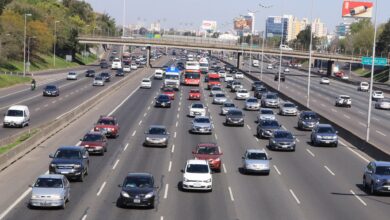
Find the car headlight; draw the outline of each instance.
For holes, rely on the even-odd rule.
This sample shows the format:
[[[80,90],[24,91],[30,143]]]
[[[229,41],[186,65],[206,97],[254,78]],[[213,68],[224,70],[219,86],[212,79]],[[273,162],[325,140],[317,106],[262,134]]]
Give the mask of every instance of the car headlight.
[[[74,168],[80,168],[81,166],[81,164],[76,164],[75,163]]]
[[[51,198],[54,199],[61,199],[61,196],[59,195],[51,195]]]
[[[50,164],[50,167],[55,168],[56,166],[56,164],[52,164],[54,163]]]
[[[146,136],[146,140],[149,141],[152,139],[148,137],[147,138]]]
[[[130,197],[128,193],[124,191],[121,191],[121,196],[127,198],[129,198]]]
[[[188,179],[184,177],[183,176],[183,181],[186,182],[188,181]]]
[[[321,135],[317,135],[316,138],[318,139],[322,139],[322,136]]]
[[[32,194],[31,198],[34,199],[39,199],[39,195],[33,194]]]
[[[145,196],[146,199],[148,199],[154,196],[154,192],[150,192],[149,194],[148,192]]]
[[[271,141],[274,145],[276,142],[276,141],[272,139],[271,140]]]
[[[211,178],[209,179],[204,181],[204,182],[209,183],[213,180]]]

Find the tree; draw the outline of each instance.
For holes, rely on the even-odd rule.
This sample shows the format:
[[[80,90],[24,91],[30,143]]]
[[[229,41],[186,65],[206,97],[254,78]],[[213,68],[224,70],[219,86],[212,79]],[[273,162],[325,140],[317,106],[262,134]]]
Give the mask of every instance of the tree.
[[[2,14],[4,9],[5,9],[6,5],[10,3],[12,0],[0,0],[0,16]]]
[[[390,51],[390,18],[387,23],[384,24],[383,30],[381,34],[379,35],[379,39],[377,43],[378,52],[380,53],[385,52],[388,54]]]
[[[304,30],[300,31],[298,35],[297,36],[297,43],[302,46],[305,50],[309,50],[310,45],[311,33],[311,25],[308,25]],[[315,35],[316,34],[312,33],[313,34],[312,39],[312,48],[315,49],[317,45],[319,40],[318,39]]]

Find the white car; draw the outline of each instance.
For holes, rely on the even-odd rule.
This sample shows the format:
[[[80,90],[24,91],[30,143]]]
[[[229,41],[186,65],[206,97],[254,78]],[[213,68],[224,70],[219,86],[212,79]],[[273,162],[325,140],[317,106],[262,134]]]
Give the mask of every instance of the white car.
[[[335,106],[341,106],[350,108],[352,104],[352,100],[351,100],[350,96],[346,95],[339,95],[336,99]]]
[[[155,79],[162,79],[163,77],[163,73],[164,73],[162,69],[157,69],[156,71],[155,69],[154,78]]]
[[[329,85],[330,83],[330,79],[326,77],[321,77],[320,82],[320,84],[325,84]]]
[[[130,66],[131,69],[133,70],[137,70],[138,69],[138,65],[134,63],[133,62]]]
[[[290,72],[290,69],[289,68],[285,68],[284,71],[285,72]]]
[[[272,109],[268,108],[261,108],[259,112],[259,115],[257,117],[257,122],[260,122],[262,120],[276,120],[275,115]]]
[[[257,98],[252,97],[245,100],[245,107],[243,107],[247,110],[259,110],[260,108],[260,103],[259,103]]]
[[[375,108],[377,109],[381,109],[390,110],[390,99],[379,99],[375,104]]]
[[[341,77],[341,79],[347,79],[345,80],[349,79],[349,76],[345,74],[344,73]]]
[[[372,99],[375,100],[383,99],[384,97],[384,93],[382,91],[376,90],[374,91],[373,91],[372,95]]]
[[[75,72],[69,72],[67,76],[67,80],[77,80],[78,76],[79,75]]]
[[[358,89],[358,91],[360,91],[367,92],[369,89],[369,83],[367,82],[360,82]]]
[[[192,160],[187,160],[187,162],[184,170],[182,170],[183,174],[182,189],[187,190],[201,190],[212,191],[212,176],[210,167],[208,161],[204,160],[190,159]]]
[[[123,72],[129,73],[130,71],[131,73],[131,67],[127,65],[126,64],[123,68]]]
[[[148,78],[143,78],[141,82],[141,86],[139,87],[144,88],[151,88],[152,86],[152,81]]]
[[[201,116],[206,116],[206,106],[205,106],[201,103],[199,102],[195,102],[197,103],[192,103],[190,107],[189,108],[189,115],[190,117]]]
[[[221,69],[221,70],[218,71],[218,73],[220,77],[221,78],[225,78],[226,76],[226,71]]]
[[[105,82],[104,78],[100,76],[98,76],[94,78],[93,82],[93,86],[104,86],[104,82]]]
[[[120,69],[122,68],[122,64],[120,59],[119,58],[115,58],[112,62],[111,69],[116,70],[116,69]]]
[[[284,102],[286,103],[281,104],[279,110],[279,114],[282,115],[295,115],[295,117],[298,113],[298,109],[297,106],[293,103],[289,102]]]
[[[234,76],[236,80],[237,79],[243,79],[244,78],[244,74],[241,72],[236,72]]]
[[[282,50],[291,51],[294,50],[287,45],[280,45],[280,49]]]
[[[214,87],[211,87],[210,91],[210,95],[208,96],[212,97],[217,94],[219,93],[223,93],[223,91],[221,87],[217,86],[212,86]]]
[[[250,96],[249,92],[245,89],[241,89],[237,90],[235,95],[235,99],[240,100],[244,100],[250,97]]]
[[[226,75],[224,81],[227,82],[235,80],[233,79],[235,78],[231,75]]]
[[[268,64],[267,67],[267,69],[273,69],[273,65],[272,64]]]

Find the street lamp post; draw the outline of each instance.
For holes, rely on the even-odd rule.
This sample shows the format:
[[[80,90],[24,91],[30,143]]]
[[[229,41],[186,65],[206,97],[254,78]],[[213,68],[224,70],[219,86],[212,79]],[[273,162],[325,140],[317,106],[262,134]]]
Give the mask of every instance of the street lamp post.
[[[55,68],[56,64],[56,49],[57,33],[57,23],[61,22],[57,20],[57,21],[54,22],[54,34],[53,49],[53,65]]]
[[[126,13],[126,2],[127,1],[123,0],[123,18],[121,19],[123,19],[122,23],[123,21],[122,32],[122,37],[126,36],[124,35],[125,31],[125,27]]]
[[[313,10],[313,1],[315,0],[311,0],[311,18],[310,35],[309,53],[309,64],[308,77],[307,94],[307,107],[310,107],[310,93],[311,79],[311,75],[312,57],[312,50],[313,32],[313,20],[312,16]]]
[[[266,34],[264,30],[263,32],[262,46],[262,50],[261,54],[262,52],[261,61],[261,65],[260,76],[260,80],[262,80],[263,68],[264,64],[263,66],[264,62],[263,63],[264,59],[264,50],[265,38]]]
[[[280,91],[280,84],[281,80],[280,79],[282,64],[282,60],[283,52],[282,47],[283,43],[284,27],[284,23],[283,14],[281,19],[282,21],[282,29],[280,45],[280,54],[279,63],[278,80],[278,85],[277,90]]]
[[[27,16],[32,16],[32,14],[24,14],[24,19],[25,17],[24,22],[24,48],[23,63],[23,75],[25,78],[26,72],[26,40],[27,24]]]

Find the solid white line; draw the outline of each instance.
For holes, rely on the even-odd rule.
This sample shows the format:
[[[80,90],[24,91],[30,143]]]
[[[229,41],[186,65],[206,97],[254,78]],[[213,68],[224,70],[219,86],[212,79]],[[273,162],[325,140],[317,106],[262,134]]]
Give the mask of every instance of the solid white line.
[[[171,172],[172,162],[173,161],[169,161],[168,172]]]
[[[339,139],[339,143],[343,145],[350,151],[359,157],[366,162],[369,163],[370,161],[360,154],[354,150],[345,143],[340,140]]]
[[[296,195],[295,194],[292,189],[289,189],[290,192],[298,204],[300,204],[300,202]]]
[[[100,195],[104,188],[106,184],[106,180],[105,183],[104,181],[101,187],[100,187],[97,193],[97,196],[101,196]]]
[[[250,131],[251,129],[251,128],[247,123],[247,127]]]
[[[175,148],[175,147],[174,143],[172,146],[171,153],[173,153]]]
[[[164,199],[167,199],[168,194],[168,190],[169,184],[166,184],[165,189],[164,195]]]
[[[281,173],[277,167],[275,166],[277,165],[273,165],[274,168],[279,175],[281,175]]]
[[[132,136],[135,136],[136,132],[136,129],[132,134]]]
[[[348,119],[351,119],[351,117],[347,115],[344,114],[344,117]]]
[[[127,143],[125,146],[123,151],[124,151],[128,148],[129,144]]]
[[[359,196],[355,194],[353,190],[350,190],[350,191],[355,197],[356,198],[365,206],[367,206],[367,205]]]
[[[234,201],[234,199],[232,191],[230,186],[229,185],[228,190],[230,195],[231,201]]]
[[[224,163],[222,165],[223,168],[223,172],[226,173],[227,173],[226,167]]]
[[[85,214],[82,218],[81,220],[86,220],[87,216],[87,214]]]
[[[378,130],[376,130],[377,133],[383,136],[387,136],[387,135]]]
[[[0,219],[4,219],[7,214],[18,205],[18,203],[26,197],[32,190],[31,188],[28,188],[25,192],[14,201],[2,214],[1,212]]]
[[[115,170],[115,169],[118,164],[120,160],[118,158],[117,160],[113,166],[112,169]]]
[[[138,124],[141,125],[142,121],[141,119]]]
[[[315,157],[315,154],[313,153],[308,149],[305,150],[312,156]]]
[[[324,167],[327,171],[328,170],[329,173],[331,173],[331,175],[335,176],[335,173],[333,172],[331,172],[333,171],[329,169],[331,168],[328,168],[325,164]]]
[[[174,132],[174,138],[176,138],[177,134],[178,133]]]
[[[325,106],[322,102],[321,105],[322,107],[326,107]]]

